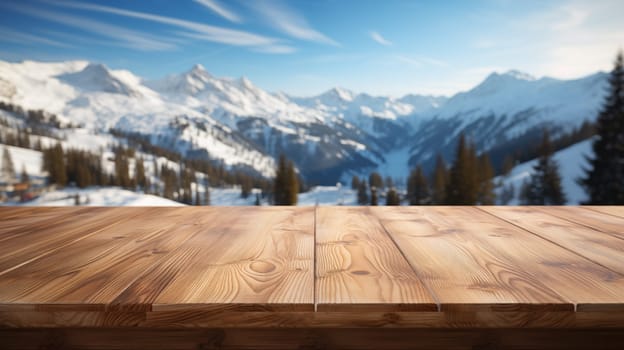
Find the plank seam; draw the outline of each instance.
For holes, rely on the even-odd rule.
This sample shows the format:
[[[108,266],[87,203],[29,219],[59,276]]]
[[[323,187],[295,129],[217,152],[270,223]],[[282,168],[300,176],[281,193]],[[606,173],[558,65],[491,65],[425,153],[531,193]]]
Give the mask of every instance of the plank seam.
[[[560,244],[542,236],[539,234],[534,232],[527,228],[521,226],[509,220],[483,209],[478,206],[473,207],[492,216],[498,219],[508,223],[539,238],[570,252],[592,263],[602,267],[616,274],[624,277],[624,274],[623,274],[608,267],[585,256]],[[577,310],[577,303],[573,303],[575,313]]]
[[[476,206],[474,207],[478,209],[489,214],[490,215],[495,217],[523,230],[528,232],[540,238],[560,247],[570,252],[606,269],[614,273],[624,277],[624,274],[614,270],[581,254],[562,245],[549,239],[544,237],[539,234],[534,232],[529,229],[524,227],[517,224],[512,221],[506,219]]]
[[[578,206],[581,208],[589,210],[593,212],[605,215],[607,215],[622,219],[624,216],[622,216],[610,213],[597,210],[594,209],[590,206]]]
[[[201,232],[201,229],[196,229],[195,233],[186,238],[183,242],[173,249],[165,254],[160,256],[153,262],[149,265],[146,266],[131,280],[123,287],[122,287],[118,293],[111,298],[109,305],[114,305],[116,300],[125,293],[128,289],[132,287],[134,283],[144,276],[164,263],[169,258],[182,246]],[[166,234],[166,232],[175,232],[176,227],[174,227],[165,230],[163,234]],[[152,309],[152,305],[150,302],[149,310],[151,313]]]
[[[377,219],[378,222],[383,229],[385,233],[400,253],[403,258],[408,264],[420,282],[424,286],[431,296],[436,304],[437,311],[441,313],[441,304],[438,297],[434,292],[430,286],[424,281],[416,269],[412,264],[398,244],[394,238],[383,223],[383,221],[379,219],[376,215],[372,215],[369,207],[369,214]]]
[[[606,234],[612,237],[622,240],[624,240],[624,237],[621,237],[617,235],[611,234],[610,232],[606,232],[596,227],[591,226],[582,222],[573,220],[563,216],[558,215],[549,211],[547,212],[543,212],[544,214],[556,217],[557,218],[561,219],[570,223],[582,226],[590,229],[599,233]],[[607,213],[598,212],[593,210],[589,210],[595,213],[599,213],[601,214],[613,216]],[[622,218],[618,216],[614,216],[616,217],[621,219]],[[581,209],[584,207],[576,207]]]

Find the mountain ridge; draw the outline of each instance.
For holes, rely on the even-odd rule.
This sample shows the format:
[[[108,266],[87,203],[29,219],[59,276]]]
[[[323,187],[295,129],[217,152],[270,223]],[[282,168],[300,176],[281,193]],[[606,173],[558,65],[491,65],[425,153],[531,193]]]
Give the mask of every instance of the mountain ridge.
[[[101,64],[84,61],[48,63],[29,61],[14,63],[0,61],[0,101],[17,104],[27,109],[44,109],[85,127],[105,134],[110,128],[148,135],[153,141],[180,151],[203,154],[212,159],[220,159],[230,166],[242,165],[265,176],[271,176],[275,158],[282,153],[294,160],[301,174],[312,183],[333,184],[337,181],[346,181],[350,175],[389,168],[387,154],[406,148],[405,161],[406,168],[421,164],[429,168],[437,152],[450,159],[455,140],[462,131],[472,137],[480,152],[504,145],[532,133],[544,126],[559,134],[579,125],[585,120],[594,118],[602,103],[606,73],[599,72],[576,80],[561,80],[547,77],[535,78],[525,73],[513,70],[503,73],[493,73],[472,89],[448,97],[410,94],[397,98],[357,93],[341,88],[334,88],[312,97],[294,97],[284,93],[270,93],[258,87],[245,77],[236,79],[215,77],[201,65],[194,65],[190,70],[153,80],[143,79],[126,70],[113,70]],[[402,178],[408,174],[385,174]]]

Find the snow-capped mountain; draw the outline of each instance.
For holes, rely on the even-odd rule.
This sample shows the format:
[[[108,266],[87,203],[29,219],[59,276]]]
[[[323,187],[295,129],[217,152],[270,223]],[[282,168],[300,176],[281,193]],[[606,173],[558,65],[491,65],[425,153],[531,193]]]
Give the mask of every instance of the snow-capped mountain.
[[[501,158],[506,153],[521,145],[528,145],[541,137],[541,128],[547,128],[555,135],[579,127],[584,121],[595,120],[606,93],[607,73],[597,73],[577,80],[560,80],[546,77],[538,79],[517,71],[511,71],[503,74],[492,73],[480,84],[471,90],[454,95],[439,107],[416,116],[417,136],[411,146],[410,164],[431,165],[436,153],[442,153],[448,160],[452,153],[459,134],[463,133],[470,137],[480,151],[493,151],[493,157]],[[494,158],[495,162],[503,160]]]
[[[450,159],[457,135],[462,132],[470,136],[480,150],[498,150],[537,137],[535,131],[543,126],[562,131],[578,126],[585,120],[595,118],[605,92],[606,74],[600,73],[580,79],[566,81],[549,78],[536,79],[520,72],[494,73],[473,89],[450,97],[409,95],[399,98],[374,96],[336,88],[314,97],[293,97],[283,93],[270,93],[256,86],[247,78],[233,79],[215,77],[199,64],[187,71],[155,80],[145,80],[128,71],[111,69],[101,64],[79,61],[53,63],[31,62],[12,63],[0,61],[0,101],[20,106],[25,109],[42,109],[95,134],[108,134],[111,129],[148,138],[151,143],[180,152],[189,157],[205,157],[267,176],[273,176],[276,156],[283,153],[295,162],[301,174],[310,184],[333,184],[351,174],[366,173],[374,169],[405,169],[416,164],[429,165],[438,151]],[[396,177],[406,177],[403,173],[391,174]]]

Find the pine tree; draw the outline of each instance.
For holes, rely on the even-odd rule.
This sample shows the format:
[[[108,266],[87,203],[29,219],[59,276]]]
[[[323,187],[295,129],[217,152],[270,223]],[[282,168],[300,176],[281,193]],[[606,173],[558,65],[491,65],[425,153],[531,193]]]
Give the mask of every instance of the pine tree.
[[[195,183],[195,202],[194,202],[196,206],[198,206],[202,205],[201,200],[201,199],[199,191],[199,184],[197,183]]]
[[[208,184],[206,183],[205,187],[204,198],[204,205],[210,205],[210,192]]]
[[[495,204],[496,194],[495,196],[493,179],[494,175],[494,170],[489,157],[487,154],[483,154],[478,157],[478,166],[479,164],[478,178],[479,188],[477,202],[481,205],[491,205]]]
[[[400,197],[396,190],[393,188],[391,188],[387,191],[386,196],[386,205],[389,206],[396,206],[400,205]]]
[[[351,184],[351,188],[354,190],[356,190],[358,189],[360,184],[360,180],[358,176],[354,175],[352,178]]]
[[[26,168],[23,164],[22,169],[22,170],[20,178],[20,182],[23,183],[28,183],[30,182],[30,178],[28,173],[27,172]]]
[[[561,186],[561,179],[558,168],[558,164],[552,157],[552,147],[550,140],[549,133],[545,130],[539,150],[540,154],[537,163],[533,168],[533,173],[531,176],[527,187],[523,189],[523,196],[525,199],[525,204],[534,205],[560,205],[565,204],[566,198]]]
[[[11,155],[6,147],[4,147],[3,152],[2,160],[1,177],[6,181],[13,181],[13,180],[15,176],[15,170],[13,162]]]
[[[371,188],[374,187],[380,189],[384,188],[383,187],[383,179],[381,175],[377,172],[374,172],[369,175],[369,185]]]
[[[34,149],[38,151],[40,151],[44,148],[42,148],[41,137],[38,137],[36,142],[34,146]]]
[[[408,185],[407,194],[410,205],[422,205],[427,203],[429,199],[429,189],[426,178],[420,166],[411,171],[408,180]]]
[[[506,155],[503,161],[502,170],[502,175],[507,176],[509,175],[515,164],[514,165],[514,160],[512,156],[508,155]]]
[[[446,187],[448,183],[448,178],[449,176],[446,164],[443,157],[439,153],[436,159],[436,163],[433,178],[432,201],[433,204],[445,204],[446,196]]]
[[[296,205],[298,200],[298,194],[300,187],[301,182],[299,181],[293,162],[289,161],[287,168],[287,183],[289,191],[288,192],[288,205]]]
[[[389,176],[386,176],[385,181],[385,187],[388,189],[392,189],[390,188],[394,187],[394,183],[393,179]]]
[[[251,192],[253,185],[251,178],[246,176],[241,181],[241,197],[246,199],[247,198],[248,198],[251,193]]]
[[[67,172],[65,159],[65,155],[61,144],[57,143],[54,147],[43,150],[43,170],[48,172],[49,178],[49,182],[56,184],[61,187],[65,186],[67,182]]]
[[[187,167],[181,167],[180,171],[181,189],[181,196],[179,200],[183,203],[190,205],[193,204],[193,196],[192,185],[196,180],[195,176],[195,172]]]
[[[598,116],[596,129],[598,136],[592,145],[594,158],[588,159],[590,166],[586,171],[586,176],[579,181],[585,188],[589,196],[587,204],[600,205],[612,204],[619,205],[624,204],[624,60],[622,50],[617,56],[614,68],[609,79],[609,93],[605,100],[604,105]]]
[[[377,188],[374,186],[373,185],[370,189],[371,193],[370,204],[372,206],[376,206],[378,205],[378,201]]]
[[[142,157],[141,157],[137,159],[136,158],[135,167],[135,181],[137,185],[138,186],[145,191],[146,187],[146,177],[145,172],[144,161]]]
[[[129,175],[129,171],[128,158],[126,152],[122,148],[118,148],[115,153],[115,162],[114,160],[115,168],[115,175],[116,185],[128,189],[131,187],[131,183]]]
[[[474,205],[477,201],[479,186],[476,171],[476,166],[477,160],[475,148],[472,144],[466,142],[465,136],[462,134],[458,143],[455,160],[451,168],[449,182],[446,188],[446,203],[454,205]]]
[[[357,196],[358,202],[358,204],[363,205],[367,205],[368,203],[368,199],[367,186],[365,181],[361,181],[359,184]]]
[[[153,163],[152,168],[153,166],[154,177],[159,179],[160,175],[158,171],[158,165],[157,158],[155,157],[153,157]]]
[[[274,182],[274,200],[276,205],[296,205],[299,187],[298,179],[294,168],[294,164],[283,155],[281,155],[279,159],[278,165]]]

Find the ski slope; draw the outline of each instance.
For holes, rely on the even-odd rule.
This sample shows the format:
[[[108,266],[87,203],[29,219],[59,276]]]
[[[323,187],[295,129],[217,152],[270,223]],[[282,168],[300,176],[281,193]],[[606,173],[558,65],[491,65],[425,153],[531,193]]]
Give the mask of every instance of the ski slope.
[[[562,187],[567,197],[567,205],[576,205],[588,199],[584,190],[576,181],[585,175],[584,168],[588,167],[586,160],[586,156],[593,156],[593,152],[591,147],[593,139],[580,142],[557,152],[553,156],[559,166],[559,171],[562,178]],[[515,166],[507,177],[496,177],[495,182],[502,180],[505,186],[514,185],[514,197],[509,204],[514,205],[521,204],[519,197],[523,183],[528,180],[533,172],[533,168],[538,161],[535,159]],[[501,189],[499,187],[496,194],[500,197]]]

